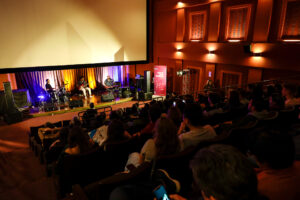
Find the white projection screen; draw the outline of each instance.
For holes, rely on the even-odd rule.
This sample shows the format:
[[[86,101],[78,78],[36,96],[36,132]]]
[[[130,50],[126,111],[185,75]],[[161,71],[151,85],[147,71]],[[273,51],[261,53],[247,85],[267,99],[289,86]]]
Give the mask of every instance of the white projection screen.
[[[0,69],[12,69],[61,66],[67,66],[87,64],[145,62],[147,61],[147,0],[0,0]]]

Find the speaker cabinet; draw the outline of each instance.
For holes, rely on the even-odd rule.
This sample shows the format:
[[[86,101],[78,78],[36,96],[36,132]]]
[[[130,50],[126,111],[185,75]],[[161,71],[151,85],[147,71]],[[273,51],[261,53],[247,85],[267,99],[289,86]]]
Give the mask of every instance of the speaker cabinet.
[[[75,107],[83,107],[83,102],[80,98],[80,100],[73,100],[69,102],[69,106],[71,109]]]
[[[144,85],[143,89],[145,93],[146,91],[146,93],[150,92],[151,88],[151,71],[144,71]]]
[[[101,96],[101,101],[104,102],[113,101],[114,99],[114,94],[112,92],[108,92],[110,93],[104,94]]]

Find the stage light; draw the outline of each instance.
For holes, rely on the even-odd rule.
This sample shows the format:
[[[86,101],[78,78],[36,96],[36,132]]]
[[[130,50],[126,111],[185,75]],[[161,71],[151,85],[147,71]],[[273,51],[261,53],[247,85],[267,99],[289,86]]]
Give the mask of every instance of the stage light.
[[[42,100],[46,98],[45,97],[44,95],[40,95],[39,94],[38,99]]]
[[[262,54],[261,52],[260,52],[252,52],[252,56],[258,57],[263,55]]]
[[[282,41],[287,42],[300,42],[300,39],[285,39]]]
[[[215,54],[215,50],[209,50],[208,53],[211,54]]]
[[[232,42],[232,43],[236,42],[240,42],[242,40],[236,39],[229,39],[228,42]]]

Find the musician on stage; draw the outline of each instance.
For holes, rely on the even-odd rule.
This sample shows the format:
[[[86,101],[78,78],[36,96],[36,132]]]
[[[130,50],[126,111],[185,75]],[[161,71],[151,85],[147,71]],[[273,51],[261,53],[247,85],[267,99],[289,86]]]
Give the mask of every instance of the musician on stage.
[[[46,79],[46,83],[45,87],[47,92],[49,93],[53,93],[54,91],[54,90],[51,85],[50,82],[50,80],[48,79]]]
[[[104,85],[106,89],[108,89],[113,88],[114,84],[114,80],[112,79],[111,78],[108,74],[106,81],[105,79],[104,84]]]
[[[88,83],[85,81],[83,75],[81,78],[80,76],[80,81],[78,83],[78,89],[82,91],[84,95],[85,98],[87,98],[86,93],[87,90],[89,94],[89,97],[92,97],[91,93],[91,89],[88,87]]]

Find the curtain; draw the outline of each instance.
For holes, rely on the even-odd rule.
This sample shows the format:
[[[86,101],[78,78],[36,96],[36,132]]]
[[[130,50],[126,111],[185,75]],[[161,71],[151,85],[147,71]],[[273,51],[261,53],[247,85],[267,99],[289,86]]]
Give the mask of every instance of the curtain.
[[[25,72],[21,72],[15,73],[18,88],[21,89],[28,89],[31,99],[32,103],[33,102],[39,101],[38,96],[41,95],[45,94],[45,89],[46,79],[50,79],[50,83],[54,88],[58,88],[62,85],[63,79],[62,72],[58,70],[53,70],[55,71],[43,71]]]

